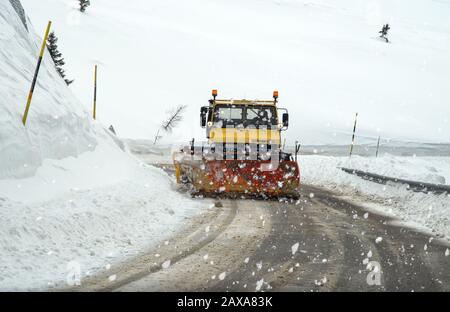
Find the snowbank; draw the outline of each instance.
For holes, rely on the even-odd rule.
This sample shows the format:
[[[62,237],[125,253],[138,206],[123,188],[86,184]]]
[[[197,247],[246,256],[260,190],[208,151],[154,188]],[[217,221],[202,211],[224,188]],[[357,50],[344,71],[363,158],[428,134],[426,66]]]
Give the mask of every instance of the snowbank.
[[[105,270],[116,263],[154,246],[174,233],[188,217],[197,214],[210,205],[201,200],[193,201],[187,197],[174,191],[169,178],[161,170],[141,164],[125,153],[119,154],[114,151],[115,147],[104,144],[100,144],[95,151],[85,153],[78,158],[68,158],[60,161],[52,160],[45,161],[34,177],[20,180],[0,180],[0,290],[41,290],[49,287],[64,286],[74,266],[80,268],[81,284],[83,278],[101,270]],[[56,197],[63,189],[67,190]]]
[[[302,174],[302,182],[306,184],[315,185],[328,188],[338,193],[349,197],[354,201],[358,201],[363,205],[373,209],[396,216],[403,220],[425,227],[450,238],[450,195],[431,195],[408,191],[404,185],[393,184],[383,185],[364,180],[360,178],[342,171],[337,167],[347,167],[395,177],[433,183],[445,181],[449,184],[450,162],[449,157],[426,157],[422,158],[386,156],[377,159],[373,158],[354,157],[350,159],[346,157],[316,156],[301,156],[299,160]]]
[[[21,122],[42,39],[37,36],[31,26],[26,28],[19,9],[15,10],[9,0],[0,0],[0,179],[10,177],[20,178],[33,175],[44,159],[60,159],[70,156],[76,156],[84,152],[94,150],[98,142],[97,137],[101,128],[95,127],[89,115],[76,99],[55,70],[51,59],[47,52],[44,58],[29,115],[27,127],[23,126]],[[19,3],[15,0],[16,8]]]
[[[352,158],[346,157],[337,158],[338,166],[347,168],[360,170],[396,178],[435,184],[450,184],[450,157],[399,157],[386,154],[382,157],[377,158],[371,157],[352,156]]]
[[[0,0],[0,291],[21,290],[42,290],[56,286],[65,286],[68,279],[74,282],[74,274],[81,279],[100,270],[104,270],[127,257],[134,255],[164,240],[180,227],[186,219],[209,205],[202,201],[193,201],[172,189],[171,181],[163,171],[143,164],[123,150],[125,145],[115,137],[99,123],[93,121],[90,115],[76,99],[56,72],[47,53],[43,63],[26,127],[22,126],[21,119],[31,78],[33,74],[41,39],[37,37],[30,23],[25,27],[18,1],[14,0],[15,10],[9,0]]]

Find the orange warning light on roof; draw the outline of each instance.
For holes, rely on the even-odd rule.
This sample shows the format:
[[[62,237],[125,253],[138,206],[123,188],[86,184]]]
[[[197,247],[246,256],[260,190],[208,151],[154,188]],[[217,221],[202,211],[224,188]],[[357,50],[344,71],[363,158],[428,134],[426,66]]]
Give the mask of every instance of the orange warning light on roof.
[[[212,96],[215,97],[218,95],[218,90],[217,89],[213,89],[212,92]]]
[[[276,98],[278,98],[279,94],[279,93],[276,89],[273,93],[273,97]]]

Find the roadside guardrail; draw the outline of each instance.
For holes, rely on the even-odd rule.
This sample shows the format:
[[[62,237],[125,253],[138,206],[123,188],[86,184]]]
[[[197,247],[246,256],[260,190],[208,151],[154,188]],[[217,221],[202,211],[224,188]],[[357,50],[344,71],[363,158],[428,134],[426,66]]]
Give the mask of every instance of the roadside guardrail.
[[[349,174],[355,175],[362,178],[362,179],[381,184],[386,184],[390,182],[402,184],[407,184],[407,189],[415,192],[430,193],[439,195],[442,194],[450,194],[450,185],[434,184],[403,179],[390,177],[372,173],[367,172],[359,170],[340,167],[338,168]]]

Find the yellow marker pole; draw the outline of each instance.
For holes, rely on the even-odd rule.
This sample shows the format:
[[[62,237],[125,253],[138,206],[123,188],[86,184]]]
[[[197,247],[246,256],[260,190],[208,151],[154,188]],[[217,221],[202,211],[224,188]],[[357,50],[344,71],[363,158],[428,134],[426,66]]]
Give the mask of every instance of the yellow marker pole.
[[[175,163],[175,172],[176,180],[177,184],[180,184],[181,182],[181,170],[180,165],[179,163]]]
[[[93,119],[96,120],[97,101],[97,65],[95,65],[94,76],[94,95],[93,112]]]
[[[31,103],[33,94],[37,80],[38,75],[42,61],[46,46],[46,44],[50,30],[52,22],[50,20],[47,27],[42,45],[39,56],[38,61],[33,79],[31,87],[29,93],[25,110],[22,121],[25,127],[26,123]]]
[[[355,135],[357,123],[358,113],[356,113],[355,121],[354,126],[352,140],[350,152],[350,157],[352,156],[353,150],[355,139]]]

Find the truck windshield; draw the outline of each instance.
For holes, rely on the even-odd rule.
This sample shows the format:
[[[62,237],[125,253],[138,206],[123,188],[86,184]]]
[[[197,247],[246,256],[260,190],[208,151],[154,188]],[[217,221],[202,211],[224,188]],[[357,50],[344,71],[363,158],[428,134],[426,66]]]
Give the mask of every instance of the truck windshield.
[[[237,127],[247,127],[251,126],[256,127],[264,126],[269,127],[276,126],[277,122],[276,111],[275,107],[258,105],[260,106],[252,105],[216,105],[214,112],[213,119],[214,128],[215,127],[223,128],[228,126]]]

